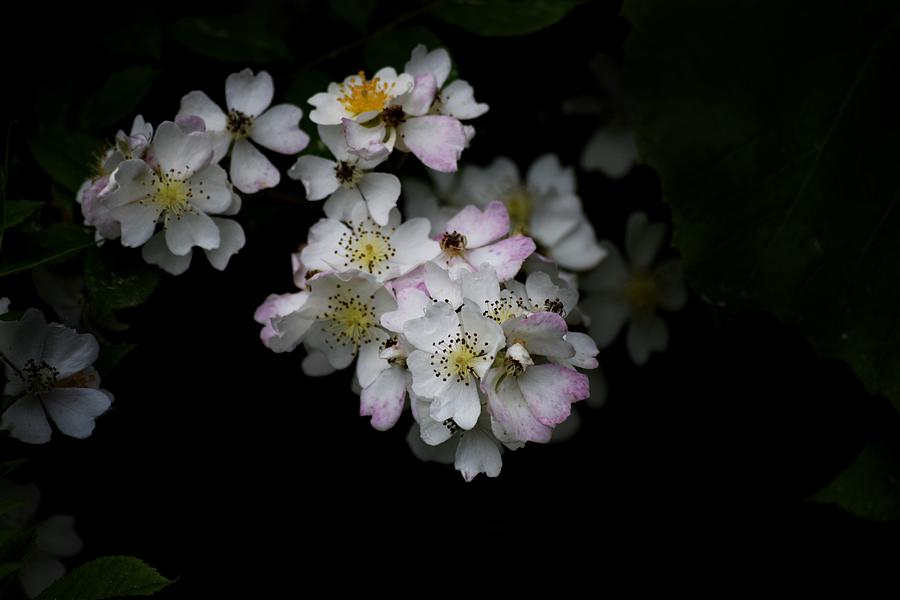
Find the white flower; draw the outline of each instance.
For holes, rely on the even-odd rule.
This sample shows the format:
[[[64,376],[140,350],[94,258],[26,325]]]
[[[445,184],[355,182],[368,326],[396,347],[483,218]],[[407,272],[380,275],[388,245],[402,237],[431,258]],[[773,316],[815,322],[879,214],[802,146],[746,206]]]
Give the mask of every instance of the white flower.
[[[389,366],[387,360],[380,357],[382,346],[391,336],[378,325],[382,314],[396,308],[396,303],[384,286],[373,277],[365,273],[351,271],[343,273],[327,273],[310,279],[307,285],[308,294],[299,309],[289,315],[273,319],[272,324],[278,336],[269,340],[269,347],[278,352],[291,351],[302,342],[309,349],[321,352],[334,369],[346,369],[358,355],[356,374],[361,387],[368,387],[381,372]]]
[[[153,133],[153,126],[145,121],[140,114],[134,118],[130,135],[120,130],[117,134],[113,146],[108,149],[103,158],[97,176],[84,182],[76,194],[76,200],[81,207],[84,219],[84,224],[95,227],[97,240],[106,239],[117,239],[120,235],[120,225],[112,216],[109,209],[100,201],[101,196],[109,191],[110,176],[123,160],[143,158],[145,150],[149,146]]]
[[[249,68],[227,76],[225,88],[227,114],[202,91],[193,91],[183,97],[177,119],[193,115],[203,119],[206,130],[213,137],[214,149],[213,162],[218,163],[231,150],[230,177],[235,186],[245,194],[276,186],[280,180],[279,171],[249,140],[281,154],[292,155],[300,152],[308,145],[309,137],[298,128],[303,110],[292,104],[280,104],[270,107],[274,93],[274,85],[270,75],[263,70],[255,76]]]
[[[310,98],[309,103],[316,108],[310,112],[309,120],[321,125],[340,125],[344,119],[367,121],[377,116],[395,99],[406,94],[413,88],[415,78],[405,73],[398,75],[395,69],[388,66],[376,72],[372,79],[367,79],[363,71],[347,77],[342,84],[330,83],[326,92],[318,93]]]
[[[610,178],[616,179],[621,178],[628,174],[638,159],[638,150],[634,132],[618,123],[612,122],[595,131],[583,149],[580,159],[580,164],[585,171],[599,171]]]
[[[223,168],[211,163],[212,147],[208,134],[200,132],[186,133],[174,122],[164,122],[160,126],[147,152],[146,160],[132,159],[122,162],[112,176],[112,191],[101,200],[122,227],[121,241],[124,246],[137,247],[146,243],[153,235],[157,222],[161,222],[164,230],[163,240],[169,252],[182,257],[188,254],[194,245],[207,250],[215,250],[222,246],[220,227],[208,215],[226,213],[234,204],[234,195]]]
[[[407,357],[413,348],[401,334],[390,338],[383,343],[380,357],[388,362],[389,367],[381,371],[369,385],[362,388],[360,395],[360,416],[371,416],[371,425],[377,430],[383,431],[395,426],[405,406],[407,394],[411,384],[411,376],[406,366]]]
[[[571,168],[562,168],[556,155],[546,154],[536,160],[529,169],[524,182],[520,178],[518,168],[510,159],[502,157],[495,159],[488,167],[465,166],[461,172],[459,184],[451,198],[458,203],[484,206],[493,201],[502,202],[508,209],[511,233],[529,235],[539,245],[539,251],[566,269],[585,270],[595,267],[606,254],[598,242],[593,228],[583,211],[581,199],[576,192],[575,176]]]
[[[360,198],[364,201],[373,220],[380,225],[386,225],[391,211],[396,205],[401,189],[399,178],[391,174],[367,172],[385,160],[386,155],[372,160],[365,160],[352,153],[339,126],[326,126],[318,125],[319,136],[337,160],[333,161],[312,155],[301,156],[288,172],[289,177],[300,180],[304,186],[308,200],[320,200],[327,197],[326,212],[344,215]]]
[[[371,218],[364,202],[357,200],[346,223],[330,217],[322,219],[310,229],[308,243],[301,252],[301,260],[309,269],[340,272],[353,270],[366,272],[379,281],[385,281],[404,275],[421,264],[438,256],[441,250],[438,243],[428,237],[430,225],[426,219],[411,219],[401,224],[399,212],[393,209],[386,226],[382,227]]]
[[[535,251],[535,243],[531,238],[520,235],[506,237],[509,232],[510,224],[509,216],[503,204],[499,202],[491,202],[486,205],[483,211],[472,205],[465,207],[447,222],[444,233],[440,236],[440,245],[442,252],[439,263],[450,272],[451,278],[456,278],[461,272],[475,270],[484,264],[490,265],[502,281],[513,278],[519,271],[524,260]]]
[[[105,412],[111,405],[111,396],[99,388],[99,376],[92,367],[98,355],[99,345],[91,334],[80,334],[59,324],[47,324],[39,311],[30,308],[19,321],[0,321],[0,357],[4,364],[7,382],[3,393],[16,399],[3,414],[0,429],[8,430],[12,436],[26,443],[38,444],[50,441],[51,429],[47,419],[48,414],[62,433],[77,438],[86,438],[93,432],[95,418]]]
[[[408,321],[404,326],[404,335],[416,349],[407,357],[407,364],[413,378],[412,388],[415,394],[425,399],[433,399],[430,411],[432,418],[441,422],[451,419],[460,427],[468,430],[474,427],[481,412],[481,402],[478,389],[480,379],[490,367],[505,342],[503,331],[496,322],[483,316],[472,305],[463,305],[458,314],[448,303],[436,302],[427,309],[424,317]]]
[[[502,444],[492,433],[491,419],[486,411],[482,412],[476,425],[469,430],[461,429],[451,420],[442,422],[434,420],[430,413],[430,403],[412,395],[410,404],[416,423],[407,436],[407,440],[413,452],[420,460],[440,462],[446,464],[453,463],[467,483],[480,473],[484,473],[487,477],[498,477],[502,467]],[[515,449],[515,445],[510,445],[510,449]]]
[[[9,311],[10,299],[6,297],[2,297],[4,298],[0,298],[0,315],[5,314]]]
[[[36,526],[34,548],[29,554],[19,573],[19,579],[23,589],[29,598],[35,598],[68,571],[65,566],[59,559],[76,556],[83,550],[83,542],[74,529],[74,518],[69,515],[54,515]]]
[[[627,263],[615,246],[604,240],[603,244],[610,254],[597,269],[583,279],[583,288],[592,293],[582,308],[591,319],[590,332],[599,347],[604,348],[611,344],[626,322],[630,320],[626,341],[629,354],[634,362],[640,365],[646,363],[652,352],[665,350],[668,340],[668,329],[664,320],[657,315],[657,310],[676,311],[683,307],[688,299],[680,263],[677,259],[667,259],[654,266],[654,262],[666,239],[666,226],[661,223],[650,223],[645,213],[634,213],[628,218],[626,238]]]

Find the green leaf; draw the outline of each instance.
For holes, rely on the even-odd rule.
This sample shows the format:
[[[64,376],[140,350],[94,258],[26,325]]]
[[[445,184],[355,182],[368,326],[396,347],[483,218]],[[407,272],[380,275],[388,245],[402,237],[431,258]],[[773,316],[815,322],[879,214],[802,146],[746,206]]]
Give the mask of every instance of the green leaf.
[[[7,230],[23,223],[33,214],[43,206],[43,203],[39,202],[24,200],[8,200],[5,204],[5,218],[0,223],[0,229]]]
[[[447,22],[483,36],[515,36],[534,32],[555,24],[576,6],[588,0],[449,0],[437,8],[435,15]]]
[[[682,253],[689,283],[705,300],[731,308],[767,309],[802,330],[821,354],[846,359],[871,390],[900,401],[900,280],[895,273],[900,257],[900,170],[900,88],[896,84],[900,63],[900,17],[895,1],[881,0],[830,5],[826,11],[818,1],[730,3],[711,0],[669,3],[646,0],[625,0],[624,9],[634,28],[626,44],[626,88],[632,96],[632,118],[644,160],[660,172],[664,197],[671,206],[675,225],[674,243]]]
[[[135,344],[121,343],[114,344],[101,342],[100,347],[100,353],[97,361],[94,366],[102,377],[107,377],[121,362],[126,357],[137,347]]]
[[[853,464],[828,486],[816,494],[813,499],[818,502],[836,504],[856,516],[876,521],[900,522],[900,457],[884,443],[875,443],[867,447],[862,451]]]
[[[78,127],[87,131],[101,132],[125,118],[131,116],[152,86],[159,74],[158,70],[148,66],[132,66],[116,72],[109,76],[99,89],[85,99],[78,116]]]
[[[139,559],[131,557],[107,557],[97,559],[77,568],[54,583],[36,598],[39,600],[100,600],[128,596],[148,596],[170,585],[172,581],[163,577],[154,569]]]
[[[253,64],[293,60],[290,52],[282,40],[268,29],[265,21],[261,16],[253,14],[233,14],[183,18],[169,25],[168,30],[170,36],[196,54],[221,61],[245,64]]]
[[[84,267],[85,287],[95,305],[102,310],[113,310],[131,307],[142,304],[156,288],[160,280],[160,273],[158,269],[139,260],[134,252],[121,251],[117,248],[94,248],[86,254]]]
[[[99,41],[99,45],[108,52],[112,54],[151,59],[158,62],[160,59],[163,33],[160,22],[153,15],[148,15],[141,19],[127,24],[120,24],[108,30]]]
[[[381,68],[391,66],[400,71],[409,59],[411,52],[416,45],[423,44],[430,50],[445,45],[431,30],[423,26],[415,25],[386,31],[372,37],[365,47],[364,52],[364,61],[370,77]]]
[[[71,224],[56,223],[35,233],[23,235],[21,242],[17,247],[4,247],[4,257],[0,262],[0,277],[27,270],[45,264],[56,262],[69,257],[81,250],[95,245],[93,231],[85,228]],[[10,259],[9,254],[20,257]]]
[[[103,146],[99,141],[85,134],[60,128],[46,128],[28,138],[29,150],[42,169],[64,188],[70,192],[75,193],[92,172],[94,165],[98,164]]]
[[[328,0],[329,6],[334,14],[360,31],[363,32],[367,31],[369,22],[377,4],[375,0]]]

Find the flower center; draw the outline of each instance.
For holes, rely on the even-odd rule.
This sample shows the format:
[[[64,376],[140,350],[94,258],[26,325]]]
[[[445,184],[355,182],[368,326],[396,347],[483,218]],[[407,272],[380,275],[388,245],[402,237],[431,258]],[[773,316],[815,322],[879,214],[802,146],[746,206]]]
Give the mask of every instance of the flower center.
[[[339,241],[340,250],[335,250],[336,255],[342,253],[345,260],[343,268],[355,268],[377,276],[383,275],[388,262],[397,254],[390,240],[390,233],[385,234],[380,227],[366,227],[364,223],[353,227],[350,231],[343,234]],[[389,232],[393,232],[394,228],[390,228]]]
[[[227,117],[227,129],[235,138],[240,139],[245,138],[249,136],[254,121],[253,117],[246,114],[240,111],[232,110]]]
[[[360,114],[372,111],[381,111],[391,98],[391,91],[395,84],[383,82],[377,77],[367,81],[364,71],[359,71],[358,75],[359,79],[356,83],[343,84],[339,87],[341,95],[338,100],[348,112],[356,116]]]
[[[460,256],[464,254],[466,247],[467,241],[465,236],[455,231],[447,233],[444,233],[440,241],[440,248],[449,256]]]
[[[639,311],[648,312],[654,310],[658,304],[658,287],[652,276],[648,273],[644,272],[633,272],[625,286],[625,292],[626,298],[629,304],[634,310]]]
[[[400,106],[387,106],[380,114],[381,119],[387,127],[395,128],[406,121],[406,115]]]
[[[364,173],[352,163],[343,161],[339,161],[335,167],[335,176],[344,186],[351,187],[357,183]]]
[[[528,312],[524,301],[520,298],[507,295],[503,295],[495,300],[484,300],[485,310],[481,313],[484,317],[489,318],[501,324],[508,320],[518,317]],[[505,291],[500,293],[504,294]]]
[[[543,311],[555,313],[561,316],[565,316],[564,313],[564,305],[558,298],[552,299],[547,298],[544,302]]]
[[[488,341],[481,342],[477,333],[465,333],[458,332],[448,334],[446,338],[434,344],[435,350],[430,362],[434,375],[444,381],[453,378],[459,383],[463,383],[468,387],[471,377],[478,378],[477,367],[485,363],[494,361],[492,356],[487,356],[484,348],[488,346]]]
[[[336,294],[329,296],[327,310],[316,318],[327,322],[325,331],[331,334],[331,340],[328,345],[333,348],[337,345],[345,345],[350,344],[357,348],[363,343],[370,341],[369,330],[377,325],[374,308],[364,301],[360,295],[351,292],[339,290]]]
[[[152,183],[153,191],[146,197],[160,206],[163,223],[167,226],[170,218],[181,219],[185,213],[196,212],[189,200],[194,196],[193,186],[177,177],[181,172],[173,173],[168,174],[161,173],[157,174]]]
[[[37,396],[50,391],[55,387],[57,377],[59,373],[57,369],[51,366],[44,361],[38,363],[33,359],[28,359],[21,372],[25,385],[27,395]]]
[[[520,186],[516,186],[512,191],[507,194],[504,200],[510,219],[510,235],[527,235],[529,230],[530,221],[533,211],[533,201],[529,193],[525,189]]]

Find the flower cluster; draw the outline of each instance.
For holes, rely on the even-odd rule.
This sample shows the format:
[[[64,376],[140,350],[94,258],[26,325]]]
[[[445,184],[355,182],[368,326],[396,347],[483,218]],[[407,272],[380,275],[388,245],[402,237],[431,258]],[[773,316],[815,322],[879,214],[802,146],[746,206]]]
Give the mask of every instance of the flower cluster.
[[[309,137],[298,128],[302,110],[290,104],[271,105],[274,89],[272,78],[266,71],[255,74],[248,69],[227,77],[225,88],[227,114],[203,92],[193,91],[184,97],[175,120],[162,122],[156,130],[139,115],[135,118],[130,135],[120,131],[102,158],[94,176],[83,184],[77,195],[87,225],[95,226],[97,239],[119,239],[125,247],[141,247],[144,260],[176,275],[184,272],[190,265],[194,247],[202,249],[214,268],[224,271],[230,258],[245,245],[244,231],[233,218],[241,208],[241,198],[233,189],[249,194],[277,185],[280,179],[279,172],[251,141],[276,152],[291,155],[301,151],[308,145]],[[228,173],[218,164],[230,153],[230,168]]]

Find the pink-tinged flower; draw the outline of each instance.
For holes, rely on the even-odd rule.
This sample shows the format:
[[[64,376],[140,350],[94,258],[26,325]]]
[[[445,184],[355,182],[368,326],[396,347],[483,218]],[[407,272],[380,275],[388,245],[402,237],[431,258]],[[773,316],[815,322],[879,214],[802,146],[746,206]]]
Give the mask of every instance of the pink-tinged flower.
[[[301,156],[288,172],[289,177],[301,181],[304,186],[308,200],[321,200],[327,197],[326,212],[332,214],[337,218],[348,214],[350,210],[360,199],[364,201],[373,220],[380,225],[387,225],[390,212],[397,204],[401,188],[399,179],[393,174],[368,172],[384,160],[386,156],[370,160],[363,159],[351,152],[340,127],[319,125],[318,129],[320,137],[336,159],[335,161],[311,155]]]
[[[439,263],[450,272],[452,278],[456,278],[460,272],[476,270],[485,263],[493,267],[499,279],[503,281],[513,278],[519,271],[524,260],[535,251],[535,243],[530,237],[517,235],[503,239],[509,231],[510,222],[508,212],[501,202],[490,202],[483,210],[471,205],[464,208],[448,221],[444,232],[439,239],[442,254]]]
[[[580,271],[594,268],[603,258],[606,252],[598,243],[592,226],[583,212],[581,198],[577,195],[575,176],[572,169],[562,167],[556,155],[546,154],[535,161],[529,169],[523,183],[515,163],[504,157],[497,158],[487,167],[466,166],[461,172],[458,185],[449,199],[459,205],[470,204],[481,206],[498,201],[505,205],[509,213],[511,233],[531,236],[537,244],[539,251],[564,268]]]
[[[110,176],[123,160],[141,159],[152,138],[153,126],[145,122],[142,116],[138,114],[133,121],[131,133],[127,134],[120,130],[116,135],[115,142],[106,152],[95,177],[84,182],[76,194],[76,200],[81,207],[85,225],[96,227],[96,240],[119,238],[120,234],[120,225],[112,216],[108,208],[100,201],[100,197],[109,191]]]
[[[164,241],[168,251],[177,256],[186,256],[194,245],[207,250],[217,250],[222,242],[220,228],[208,215],[226,213],[233,206],[234,195],[226,174],[222,168],[212,162],[212,147],[208,134],[200,132],[186,133],[174,122],[163,122],[147,151],[146,160],[132,159],[123,161],[112,175],[111,191],[100,200],[110,211],[111,216],[121,224],[121,241],[124,246],[135,247],[143,245],[152,237],[158,222],[163,225]]]
[[[270,338],[269,347],[277,352],[291,351],[302,342],[307,348],[323,353],[332,368],[341,369],[348,367],[358,355],[356,374],[360,386],[364,388],[370,385],[380,372],[389,367],[388,361],[380,357],[382,346],[391,336],[379,325],[382,314],[396,308],[396,303],[384,286],[370,275],[356,271],[329,273],[315,277],[307,282],[308,295],[300,308],[291,314],[271,320],[278,337]]]
[[[3,414],[0,429],[8,430],[12,437],[31,444],[40,444],[49,441],[52,433],[47,417],[51,418],[63,434],[81,439],[86,438],[93,432],[95,419],[111,406],[112,396],[99,388],[99,376],[92,366],[98,357],[99,345],[91,334],[80,334],[59,324],[47,324],[42,314],[34,309],[28,309],[19,321],[0,321],[0,358],[4,365],[7,382],[2,393],[16,399]]]
[[[389,367],[381,371],[369,385],[362,388],[360,395],[360,416],[371,416],[371,426],[377,430],[385,431],[396,424],[406,404],[406,399],[412,380],[406,365],[406,359],[413,348],[401,334],[390,338],[382,345],[380,357],[388,362]]]
[[[303,109],[291,104],[280,104],[270,107],[274,93],[272,77],[265,70],[255,75],[250,68],[227,76],[225,87],[227,114],[202,91],[193,91],[183,97],[177,119],[192,116],[200,116],[213,141],[213,162],[219,163],[231,149],[230,177],[235,186],[244,193],[252,193],[276,186],[280,180],[279,171],[251,142],[281,154],[294,155],[308,146],[309,138],[299,127]]]
[[[423,461],[431,461],[447,464],[453,463],[466,482],[471,482],[478,474],[483,473],[488,477],[497,477],[501,472],[503,444],[492,434],[492,420],[486,411],[482,412],[475,426],[468,430],[463,429],[451,420],[441,422],[432,418],[430,411],[431,403],[411,395],[410,405],[415,422],[407,437],[408,444],[416,457]],[[507,446],[514,450],[517,445],[511,444]]]
[[[346,222],[332,218],[323,218],[310,229],[308,242],[301,252],[302,262],[310,269],[340,272],[355,270],[365,272],[382,282],[404,275],[421,264],[438,256],[441,252],[438,243],[428,237],[430,225],[426,219],[412,219],[401,224],[399,211],[393,210],[386,226],[380,226],[371,218],[364,202],[358,200]]]
[[[432,418],[442,422],[451,419],[460,427],[467,430],[474,427],[481,412],[481,402],[478,389],[478,383],[506,341],[502,330],[496,322],[486,318],[470,305],[464,305],[458,313],[447,303],[437,302],[429,306],[424,317],[408,321],[403,328],[404,335],[416,349],[407,357],[407,365],[413,377],[413,392],[424,399],[432,400],[430,411]]]
[[[430,108],[431,113],[449,116],[461,120],[467,120],[479,117],[487,112],[489,108],[488,104],[475,102],[472,85],[458,78],[445,87],[444,86],[452,67],[449,55],[444,48],[438,48],[429,52],[425,46],[420,44],[413,49],[410,60],[405,64],[404,71],[417,78],[427,74],[434,78],[435,86],[439,91],[434,99]]]
[[[204,253],[212,266],[219,271],[225,270],[232,256],[242,249],[246,242],[246,238],[242,227],[235,220],[216,217],[210,217],[219,232],[220,242],[218,247],[214,249],[204,249]],[[142,257],[147,263],[156,265],[173,275],[179,275],[185,272],[191,264],[193,253],[192,248],[186,255],[177,255],[172,252],[166,242],[165,233],[161,231],[155,234],[142,248]]]
[[[507,437],[524,442],[530,441],[544,443],[550,441],[553,428],[570,417],[572,403],[589,397],[589,386],[587,376],[567,367],[552,363],[526,365],[519,359],[505,361],[506,365],[492,369],[483,377],[482,388],[488,398],[488,406],[491,414],[500,427],[494,433],[501,439]]]
[[[668,340],[668,327],[657,311],[677,311],[685,305],[687,297],[681,265],[677,259],[667,259],[653,265],[666,239],[666,226],[661,223],[650,223],[645,213],[634,213],[628,218],[625,249],[628,258],[627,263],[617,248],[606,240],[602,242],[609,254],[599,267],[584,278],[583,286],[590,294],[582,308],[590,319],[590,333],[600,348],[605,348],[612,343],[625,324],[629,322],[626,343],[628,352],[634,363],[640,365],[646,363],[652,353],[665,350]]]

